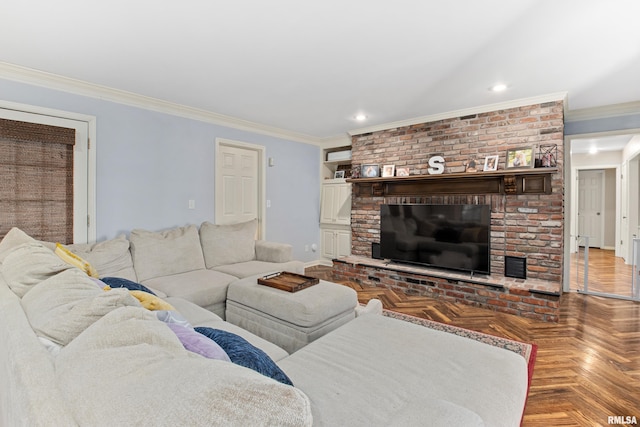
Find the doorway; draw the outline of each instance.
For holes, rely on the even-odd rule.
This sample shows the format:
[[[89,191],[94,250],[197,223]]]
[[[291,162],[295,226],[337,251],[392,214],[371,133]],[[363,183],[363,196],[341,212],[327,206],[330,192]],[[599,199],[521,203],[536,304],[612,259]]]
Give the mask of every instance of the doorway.
[[[215,224],[226,224],[239,223],[257,219],[258,223],[257,239],[265,239],[265,215],[264,210],[265,188],[264,147],[247,143],[217,138],[216,143],[215,184]]]
[[[637,175],[631,174],[638,164],[638,154],[633,160],[629,154],[640,140],[640,134],[612,134],[569,138],[567,147],[570,154],[570,179],[566,181],[571,184],[567,218],[570,222],[567,227],[570,233],[568,266],[564,290],[581,292],[594,295],[626,299],[634,299],[638,297],[633,289],[631,249],[634,229],[638,225],[637,211],[640,188]]]

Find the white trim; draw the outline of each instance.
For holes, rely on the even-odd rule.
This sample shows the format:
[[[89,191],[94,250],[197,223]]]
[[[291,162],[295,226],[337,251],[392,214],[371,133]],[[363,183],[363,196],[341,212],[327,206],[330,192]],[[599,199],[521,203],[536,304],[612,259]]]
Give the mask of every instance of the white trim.
[[[76,130],[76,143],[74,147],[74,175],[82,179],[74,180],[74,203],[79,200],[83,201],[81,206],[74,207],[74,215],[77,219],[74,223],[74,243],[95,242],[97,234],[96,219],[96,150],[97,145],[96,134],[96,118],[92,116],[5,101],[0,101],[0,109],[18,114],[17,119],[23,114],[34,116],[38,116],[37,122],[73,128]],[[86,161],[79,161],[78,156],[82,157]],[[20,120],[32,120],[26,117]]]
[[[236,147],[256,151],[258,155],[258,175],[259,179],[258,188],[258,202],[259,206],[257,207],[258,213],[258,239],[266,240],[266,177],[265,156],[266,150],[264,146],[239,141],[216,137],[215,142],[215,162],[217,162],[220,146],[225,146]],[[213,183],[216,190],[214,193],[214,211],[218,210],[217,195],[223,193],[217,190],[217,183]],[[218,173],[214,172],[214,180]]]
[[[353,136],[362,134],[409,126],[422,123],[427,123],[436,121],[501,110],[519,107],[563,100],[566,105],[567,92],[558,92],[550,94],[498,103],[491,104],[425,116],[383,124],[371,126],[350,131],[349,134]]]
[[[0,77],[5,79],[117,103],[218,125],[245,131],[328,148],[351,144],[351,136],[381,130],[479,113],[561,100],[566,100],[567,92],[561,92],[529,98],[492,104],[439,114],[383,124],[351,131],[346,135],[336,135],[331,137],[321,138],[208,111],[108,87],[0,61]]]
[[[81,95],[181,117],[246,131],[314,145],[320,145],[325,139],[257,123],[225,115],[162,100],[108,87],[15,65],[0,61],[0,78]]]

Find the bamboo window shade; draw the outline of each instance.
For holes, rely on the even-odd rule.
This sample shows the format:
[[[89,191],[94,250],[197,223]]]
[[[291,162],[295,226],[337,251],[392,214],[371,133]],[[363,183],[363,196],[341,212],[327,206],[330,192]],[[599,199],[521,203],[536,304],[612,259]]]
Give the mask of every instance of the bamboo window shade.
[[[12,120],[0,119],[0,240],[13,227],[18,227],[36,239],[54,242],[73,243],[73,146],[75,142],[75,129]]]

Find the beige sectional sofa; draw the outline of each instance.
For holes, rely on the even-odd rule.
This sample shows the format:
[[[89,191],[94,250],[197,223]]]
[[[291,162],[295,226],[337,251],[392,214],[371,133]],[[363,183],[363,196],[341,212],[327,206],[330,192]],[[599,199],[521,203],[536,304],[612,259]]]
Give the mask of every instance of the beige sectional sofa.
[[[94,244],[67,245],[70,250],[91,263],[102,276],[122,277],[145,285],[158,291],[163,295],[183,298],[213,312],[224,319],[225,313],[227,290],[230,283],[244,277],[282,271],[304,273],[304,263],[292,259],[292,247],[287,244],[255,240],[257,221],[253,220],[242,224],[218,225],[205,222],[198,229],[194,224],[158,232],[136,229],[132,230],[128,240],[122,235],[114,239]]]
[[[222,318],[227,291],[239,285],[233,298],[255,307],[250,324],[279,320],[275,308],[263,305],[271,299],[278,308],[283,301],[274,288],[252,301],[252,276],[287,268],[301,273],[302,264],[292,261],[286,245],[253,243],[238,237],[253,225],[219,227],[204,223],[199,230],[191,225],[162,232],[132,231],[129,239],[122,237],[92,245],[69,245],[72,252],[93,266],[101,278],[107,274],[143,284],[160,297],[151,308],[137,292],[121,289],[103,290],[100,282],[85,273],[91,269],[66,264],[52,251],[53,247],[34,240],[15,228],[0,243],[0,426],[117,426],[122,425],[327,426],[416,425],[515,426],[520,422],[527,394],[527,363],[517,353],[380,315],[355,315],[352,289],[327,283],[298,292],[298,299],[284,300],[285,310],[296,309],[301,319],[319,318],[312,308],[316,297],[327,300],[320,310],[330,310],[322,318],[341,319],[330,328],[323,322],[303,340],[291,322],[296,316],[282,314],[288,325],[276,328],[282,336],[289,330],[297,344],[293,352]],[[194,334],[201,338],[205,330],[232,337],[232,344],[205,339],[196,345],[189,341]],[[236,362],[231,356],[244,353],[259,358],[270,371]],[[234,246],[234,235],[248,247]],[[261,311],[260,307],[273,311],[268,319]],[[274,330],[268,327],[264,335],[270,337]],[[289,384],[273,374],[286,376]],[[324,287],[331,297],[321,296]],[[202,249],[195,250],[196,237]],[[223,234],[207,237],[207,232]]]

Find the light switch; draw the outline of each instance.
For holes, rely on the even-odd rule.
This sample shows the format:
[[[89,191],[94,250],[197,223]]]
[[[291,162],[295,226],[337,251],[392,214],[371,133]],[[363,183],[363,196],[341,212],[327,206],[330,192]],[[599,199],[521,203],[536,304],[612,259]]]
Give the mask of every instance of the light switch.
[[[195,209],[195,200],[191,199],[188,202],[188,208],[191,209]]]

